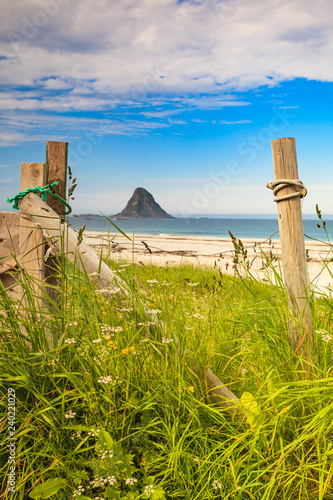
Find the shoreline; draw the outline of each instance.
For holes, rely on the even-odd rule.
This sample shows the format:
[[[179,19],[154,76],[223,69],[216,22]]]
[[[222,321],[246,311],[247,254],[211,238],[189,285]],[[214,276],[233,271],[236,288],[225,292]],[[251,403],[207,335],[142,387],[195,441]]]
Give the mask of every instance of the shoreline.
[[[102,250],[104,258],[110,256],[113,260],[123,263],[134,262],[142,265],[153,264],[165,266],[188,264],[219,269],[223,273],[234,275],[234,248],[231,238],[216,238],[209,236],[202,237],[196,236],[135,234],[134,243],[120,233],[110,233],[89,231],[83,233],[84,241],[94,248],[98,255]],[[280,240],[268,240],[260,241],[253,239],[241,239],[247,253],[246,260],[251,263],[250,272],[259,279],[267,281],[273,279],[274,273],[272,269],[267,269],[267,261],[265,255],[273,258],[272,266],[278,270],[281,265],[281,251]],[[333,285],[333,262],[329,262],[333,255],[331,247],[323,242],[313,241],[305,241],[307,255],[309,278],[313,286],[319,289],[329,287]],[[132,235],[128,234],[128,238],[132,239]],[[324,270],[324,261],[326,266]]]

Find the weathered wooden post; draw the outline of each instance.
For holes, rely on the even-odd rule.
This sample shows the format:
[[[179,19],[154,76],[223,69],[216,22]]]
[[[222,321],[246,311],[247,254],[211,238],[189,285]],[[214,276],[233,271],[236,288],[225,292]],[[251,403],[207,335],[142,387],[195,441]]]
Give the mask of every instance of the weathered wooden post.
[[[44,253],[45,247],[43,243],[43,234],[41,230],[36,228],[28,217],[21,210],[20,219],[19,242],[19,248],[18,257],[21,267],[32,280],[31,287],[35,295],[35,302],[37,309],[41,310],[42,303],[41,294],[41,289],[44,278]],[[21,191],[39,186],[45,186],[46,170],[44,163],[21,163],[21,183],[20,187]],[[25,304],[24,295],[24,291],[21,286],[21,291],[23,302]]]
[[[272,150],[275,181],[267,185],[270,189],[274,189],[275,199],[277,206],[282,258],[283,273],[285,286],[289,297],[289,305],[295,321],[289,332],[291,346],[295,349],[300,350],[306,358],[311,358],[313,341],[311,312],[308,297],[309,287],[302,215],[301,198],[305,196],[306,191],[301,181],[299,182],[295,138],[282,138],[272,141]]]
[[[47,141],[46,146],[46,183],[50,185],[55,181],[57,181],[59,185],[53,187],[55,193],[59,195],[61,198],[66,199],[67,160],[68,156],[68,142],[59,142]],[[58,254],[58,256],[50,255],[47,259],[45,265],[45,282],[49,285],[48,290],[48,294],[56,304],[59,300],[59,295],[56,289],[59,285],[59,281],[55,275],[59,272],[59,268],[58,263],[61,258]],[[65,209],[64,204],[55,198],[49,197],[46,203],[62,218],[64,217]]]

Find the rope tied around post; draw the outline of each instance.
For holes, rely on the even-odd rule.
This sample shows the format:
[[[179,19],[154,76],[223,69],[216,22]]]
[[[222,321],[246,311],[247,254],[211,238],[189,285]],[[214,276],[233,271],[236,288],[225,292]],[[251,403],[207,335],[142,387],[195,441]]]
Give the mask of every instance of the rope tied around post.
[[[18,210],[19,210],[19,204],[26,195],[30,193],[40,194],[42,201],[46,200],[48,196],[54,196],[60,201],[67,207],[67,211],[64,215],[69,215],[72,211],[72,209],[68,203],[62,198],[57,194],[56,194],[52,188],[53,186],[58,185],[58,181],[54,181],[51,185],[47,185],[43,187],[39,186],[32,188],[27,189],[18,193],[17,195],[12,198],[6,198],[8,203],[14,203],[12,208]]]
[[[284,200],[286,200],[297,197],[304,198],[307,194],[307,190],[302,181],[295,179],[279,179],[281,180],[272,181],[267,184],[267,188],[273,190],[274,197],[274,202],[278,202]],[[288,186],[293,186],[299,189],[297,190],[299,191],[281,196],[277,196],[279,191]]]

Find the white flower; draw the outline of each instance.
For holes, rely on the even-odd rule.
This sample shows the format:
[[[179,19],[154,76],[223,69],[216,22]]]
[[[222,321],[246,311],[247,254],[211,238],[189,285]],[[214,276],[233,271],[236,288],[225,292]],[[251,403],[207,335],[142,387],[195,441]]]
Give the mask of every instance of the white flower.
[[[71,410],[69,410],[69,412],[64,415],[66,416],[64,416],[66,419],[70,418],[74,418],[76,414],[76,413]]]
[[[102,342],[102,339],[96,339],[91,341],[93,342],[91,343],[97,343]]]
[[[161,310],[157,309],[153,309],[149,310],[148,308],[147,313],[150,314],[157,314],[161,313]]]
[[[220,483],[220,482],[216,480],[212,482],[213,489],[217,490],[215,489],[221,489],[222,487],[222,483]]]
[[[105,460],[103,459],[107,458],[113,458],[114,454],[114,451],[112,450],[105,450],[102,452],[101,459]]]
[[[174,341],[172,340],[174,339],[168,338],[163,337],[162,339],[162,343],[164,344],[168,344]]]
[[[200,284],[198,283],[200,282],[196,282],[194,283],[188,283],[188,285],[194,287]]]
[[[333,337],[325,330],[317,330],[316,333],[321,335],[322,340],[326,342],[329,342]]]
[[[65,342],[65,344],[75,344],[76,342],[77,341],[73,338],[69,338],[71,339],[66,339]]]
[[[125,482],[126,485],[130,485],[131,487],[136,481],[137,483],[137,479],[133,478],[127,478]]]
[[[198,313],[193,313],[193,315],[192,316],[198,319],[204,319],[204,316],[203,316]]]
[[[89,435],[93,437],[97,437],[100,432],[100,429],[96,429],[92,428],[90,432],[88,432],[88,436]]]
[[[107,377],[101,376],[98,381],[98,383],[108,384],[115,385],[117,382],[117,378],[119,382],[119,378],[117,376],[114,380],[111,376],[105,376]]]
[[[154,279],[150,280],[147,280],[147,283],[152,283],[150,284],[158,283],[158,280]]]
[[[149,485],[147,486],[146,486],[144,490],[144,494],[148,497],[155,492],[154,491],[153,485]]]

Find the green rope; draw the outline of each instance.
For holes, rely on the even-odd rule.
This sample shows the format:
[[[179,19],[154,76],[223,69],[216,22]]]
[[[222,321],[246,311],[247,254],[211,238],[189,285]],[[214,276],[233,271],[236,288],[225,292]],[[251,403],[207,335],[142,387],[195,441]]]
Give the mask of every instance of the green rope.
[[[68,209],[65,215],[69,215],[72,211],[70,205],[62,198],[51,189],[53,186],[58,185],[58,181],[54,181],[51,185],[47,185],[43,187],[38,186],[33,188],[30,188],[24,191],[19,192],[15,197],[11,198],[7,198],[7,203],[14,203],[12,208],[18,210],[19,208],[19,204],[23,197],[30,193],[40,194],[42,201],[46,201],[47,197],[52,195],[64,204]]]

